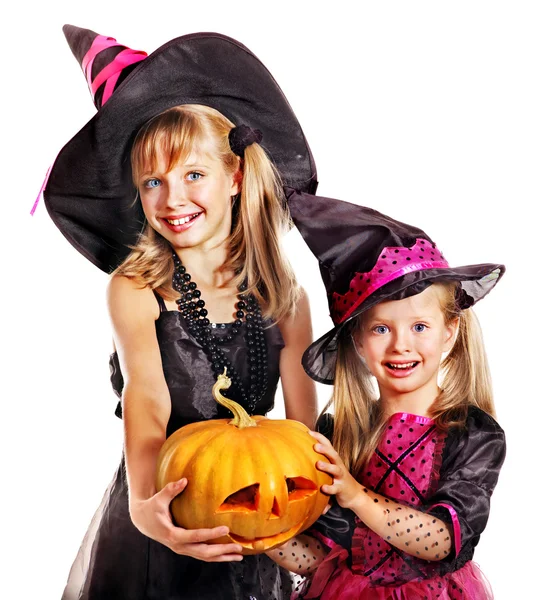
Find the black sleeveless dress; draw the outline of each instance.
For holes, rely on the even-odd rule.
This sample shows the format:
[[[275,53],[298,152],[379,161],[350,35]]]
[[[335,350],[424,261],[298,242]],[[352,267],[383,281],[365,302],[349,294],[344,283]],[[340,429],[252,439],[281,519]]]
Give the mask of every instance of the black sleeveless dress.
[[[248,600],[289,599],[292,589],[292,578],[288,572],[280,568],[265,555],[247,556],[241,562],[221,563],[205,562],[179,555],[139,532],[132,523],[129,517],[126,478],[123,459],[92,521],[70,573],[63,600]],[[229,412],[214,401],[211,391],[215,378],[208,360],[199,344],[189,332],[182,316],[176,311],[167,311],[163,300],[156,295],[161,311],[156,326],[164,373],[171,397],[172,410],[167,430],[168,436],[183,425],[197,421],[232,416]],[[279,328],[274,325],[265,330],[268,352],[268,389],[253,414],[265,415],[272,407],[279,377],[279,356],[284,344]],[[246,383],[249,373],[243,337],[239,334],[221,347]],[[123,380],[116,352],[110,359],[112,385],[119,398],[123,387]],[[216,335],[227,335],[231,324],[221,324],[214,329]],[[121,416],[120,400],[115,414]]]

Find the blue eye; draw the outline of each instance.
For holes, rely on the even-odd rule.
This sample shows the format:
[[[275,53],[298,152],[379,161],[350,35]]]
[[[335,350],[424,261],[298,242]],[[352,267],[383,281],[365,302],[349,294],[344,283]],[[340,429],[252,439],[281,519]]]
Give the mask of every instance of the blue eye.
[[[191,181],[198,181],[202,176],[202,174],[198,172],[192,172],[187,175],[187,179]]]
[[[425,331],[427,325],[420,323],[414,325],[414,331],[420,333],[424,331]]]
[[[373,328],[373,332],[383,335],[387,333],[389,330],[387,326],[383,325],[378,325]]]
[[[157,178],[153,178],[148,180],[143,185],[147,188],[155,188],[160,186],[161,185],[161,181]]]

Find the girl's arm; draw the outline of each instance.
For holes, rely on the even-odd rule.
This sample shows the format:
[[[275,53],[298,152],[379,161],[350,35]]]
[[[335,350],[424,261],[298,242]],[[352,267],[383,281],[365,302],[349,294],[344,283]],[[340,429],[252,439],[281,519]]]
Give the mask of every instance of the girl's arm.
[[[289,571],[302,575],[308,575],[314,572],[328,554],[328,550],[315,538],[308,535],[302,534],[285,543],[285,544],[266,553],[270,558]]]
[[[202,542],[227,534],[227,527],[202,530],[187,530],[175,527],[171,519],[169,505],[172,499],[182,491],[188,483],[185,479],[170,483],[157,494],[155,489],[157,455],[166,438],[166,429],[171,409],[171,402],[162,367],[159,347],[154,324],[160,313],[152,291],[148,288],[140,288],[129,279],[122,276],[116,276],[111,279],[108,290],[108,307],[114,331],[114,337],[125,384],[122,395],[126,470],[129,496],[129,507],[132,523],[144,534],[168,547],[177,553],[208,561],[222,561],[241,560],[241,547],[237,544],[208,545]]]
[[[279,325],[285,344],[280,357],[280,373],[286,413],[286,418],[293,419],[301,422],[311,429],[314,429],[317,417],[317,398],[314,382],[306,374],[301,363],[303,353],[312,342],[312,335],[311,318],[307,294],[302,290],[294,316],[282,320]]]
[[[347,469],[327,438],[316,432],[309,433],[320,442],[315,446],[316,451],[328,457],[330,462],[318,461],[317,468],[333,476],[333,485],[322,485],[322,492],[337,496],[337,501],[342,507],[351,509],[365,525],[392,545],[417,558],[432,561],[436,561],[446,558],[452,550],[453,541],[450,526],[434,516],[398,503],[367,489],[354,479]]]

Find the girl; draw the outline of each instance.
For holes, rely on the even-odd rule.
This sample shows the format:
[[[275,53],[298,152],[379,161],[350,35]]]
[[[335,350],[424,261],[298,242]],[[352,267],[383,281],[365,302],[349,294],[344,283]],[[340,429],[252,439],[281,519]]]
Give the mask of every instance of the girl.
[[[264,555],[242,559],[239,544],[207,544],[227,532],[227,527],[188,531],[174,526],[169,513],[169,502],[190,483],[183,479],[155,493],[155,471],[157,454],[167,436],[186,423],[226,416],[209,393],[218,373],[226,366],[233,382],[231,395],[252,413],[263,415],[272,408],[277,384],[281,375],[287,416],[312,425],[315,417],[314,387],[300,366],[301,354],[312,338],[307,301],[280,249],[280,234],[286,223],[281,182],[312,192],[316,184],[313,160],[298,123],[276,82],[255,56],[234,40],[215,34],[195,34],[173,40],[148,57],[91,31],[66,25],[64,32],[84,71],[99,110],[95,118],[59,153],[44,193],[49,214],[70,242],[96,265],[112,274],[107,295],[116,349],[111,358],[112,383],[120,401],[116,413],[124,418],[124,457],[74,563],[64,595],[64,600],[287,598],[291,592],[291,577]],[[278,174],[264,148],[280,167]]]
[[[491,264],[451,268],[426,233],[366,208],[338,201],[316,198],[314,205],[306,205],[305,194],[293,193],[290,199],[291,217],[318,258],[328,294],[335,327],[306,350],[303,361],[307,373],[316,380],[333,384],[334,422],[321,419],[333,443],[319,433],[312,433],[319,443],[314,447],[330,459],[316,466],[334,477],[332,485],[323,486],[323,491],[336,497],[338,511],[345,509],[349,525],[342,529],[325,518],[316,524],[315,531],[269,553],[278,562],[300,574],[313,574],[297,597],[331,599],[483,599],[493,597],[483,577],[471,558],[488,518],[490,500],[505,454],[505,435],[496,420],[489,375],[481,335],[471,306],[490,291],[505,271],[503,265]],[[371,375],[378,386],[374,392]]]

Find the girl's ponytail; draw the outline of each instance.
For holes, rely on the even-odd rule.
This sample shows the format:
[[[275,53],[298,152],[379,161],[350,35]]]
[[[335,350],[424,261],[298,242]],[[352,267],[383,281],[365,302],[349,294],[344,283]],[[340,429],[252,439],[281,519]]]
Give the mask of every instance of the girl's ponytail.
[[[456,307],[455,294],[456,284],[442,284],[448,291],[442,305],[445,319],[447,324],[454,318],[459,318],[457,338],[453,347],[442,363],[441,370],[443,375],[440,385],[442,391],[431,409],[431,416],[443,424],[463,424],[468,405],[476,406],[495,417],[495,411],[490,373],[481,330],[478,320],[472,308],[459,311]]]
[[[357,478],[375,449],[381,432],[385,424],[368,369],[362,362],[353,344],[351,332],[356,325],[350,326],[348,331],[341,333],[338,343],[338,349],[334,383],[333,396],[323,412],[332,404],[334,411],[334,422],[333,445],[352,474]]]
[[[284,201],[279,175],[263,149],[257,144],[252,144],[245,149],[242,165],[243,174],[237,219],[234,225],[230,242],[230,258],[228,262],[238,274],[239,281],[247,279],[249,288],[264,308],[263,313],[277,321],[293,313],[299,293],[294,274],[282,251],[281,244],[281,235],[289,229],[290,218]]]

